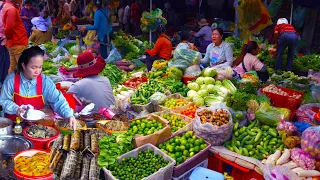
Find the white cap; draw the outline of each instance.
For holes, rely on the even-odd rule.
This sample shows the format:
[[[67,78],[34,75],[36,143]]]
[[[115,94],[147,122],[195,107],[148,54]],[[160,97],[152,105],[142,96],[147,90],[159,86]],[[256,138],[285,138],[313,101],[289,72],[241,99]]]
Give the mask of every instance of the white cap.
[[[282,24],[288,24],[288,20],[285,18],[279,18],[277,22],[277,25]]]

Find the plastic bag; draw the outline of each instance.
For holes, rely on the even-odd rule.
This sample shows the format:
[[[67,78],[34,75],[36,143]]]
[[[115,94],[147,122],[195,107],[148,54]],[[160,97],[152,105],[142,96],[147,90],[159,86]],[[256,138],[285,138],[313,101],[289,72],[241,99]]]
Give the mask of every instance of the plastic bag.
[[[310,127],[305,130],[302,134],[301,149],[302,147],[303,151],[309,154],[314,158],[316,159],[320,159],[320,126],[313,126],[315,127]]]
[[[238,82],[241,83],[257,83],[259,82],[259,78],[256,72],[257,71],[249,71],[242,75],[242,79]]]
[[[266,125],[273,126],[277,126],[280,122],[280,120],[289,120],[290,114],[290,110],[285,108],[281,108],[271,107],[268,103],[265,103],[261,104],[258,110],[255,114],[255,118],[261,122]]]
[[[201,74],[201,70],[199,65],[193,65],[189,67],[184,71],[184,76],[195,77],[200,75]]]
[[[276,17],[282,5],[282,0],[272,0],[267,7],[267,9],[271,17],[272,18]]]
[[[106,61],[107,64],[114,64],[114,62],[121,60],[122,60],[122,56],[121,55],[117,49],[118,48],[113,48],[107,58]]]
[[[230,66],[226,65],[219,65],[221,66],[217,66],[213,67],[216,69],[217,76],[216,74],[216,79],[221,81],[226,79],[230,79],[231,81],[233,74],[233,70]]]
[[[292,135],[296,130],[297,132],[297,129],[295,125],[291,122],[286,122],[288,121],[280,120],[282,121],[278,124],[277,129],[279,131],[285,131],[288,135]]]
[[[316,102],[320,102],[320,86],[312,86],[311,89],[312,97],[316,100],[318,101]]]
[[[230,118],[228,123],[221,126],[215,126],[209,123],[202,124],[200,118],[197,114],[197,113],[203,111],[201,110],[207,109],[211,111],[213,111],[217,109],[223,109],[228,110],[229,108],[225,106],[226,105],[221,103],[218,103],[214,104],[208,108],[200,107],[196,112],[196,116],[194,121],[193,122],[193,129],[196,135],[203,138],[211,143],[211,145],[216,146],[222,145],[225,142],[230,138],[232,134],[233,124],[232,117],[230,111]]]
[[[298,148],[293,148],[291,151],[291,156],[290,156],[293,161],[302,168],[306,170],[314,170],[315,168],[315,159],[312,158],[309,154],[305,153],[302,149]]]
[[[188,61],[190,65],[188,67],[195,64],[199,64],[200,60],[201,59],[199,55],[200,53],[197,51],[192,50],[188,49],[177,49],[179,50],[175,50],[173,56],[176,59],[182,59],[187,60],[187,63]]]
[[[276,166],[271,164],[267,164],[262,168],[265,180],[299,180],[302,179],[295,174],[297,173],[292,172],[289,168],[282,166]]]
[[[300,132],[304,132],[303,131],[311,126],[309,123],[301,122],[294,122],[294,125],[298,128],[296,129]]]
[[[304,23],[307,10],[305,7],[298,6],[294,11],[293,14],[293,24],[296,28],[300,28],[304,26],[303,25]]]
[[[283,140],[284,143],[286,147],[289,147],[287,148],[291,149],[297,146],[301,143],[301,138],[296,136],[287,136],[289,137],[285,137]],[[281,134],[280,132],[282,131],[278,132]],[[283,138],[283,135],[282,136]]]
[[[315,103],[313,104],[307,104],[300,106],[296,112],[297,121],[302,122],[310,123],[311,124],[315,122],[314,116],[317,112],[318,111],[313,111],[314,108],[320,108],[320,104],[319,103]]]
[[[62,51],[62,47],[58,46],[50,53],[49,52],[49,56],[53,58],[57,57]]]
[[[94,40],[96,39],[96,31],[94,30],[90,30],[83,39],[84,43],[87,45],[92,45]]]
[[[163,103],[167,96],[163,93],[159,92],[154,93],[151,97],[150,95],[150,102],[155,105],[159,105]]]
[[[231,108],[229,108],[229,110],[232,115],[232,117],[235,123],[237,121],[239,124],[239,128],[244,127],[242,126],[247,126],[248,122],[248,120],[247,111],[235,111]]]

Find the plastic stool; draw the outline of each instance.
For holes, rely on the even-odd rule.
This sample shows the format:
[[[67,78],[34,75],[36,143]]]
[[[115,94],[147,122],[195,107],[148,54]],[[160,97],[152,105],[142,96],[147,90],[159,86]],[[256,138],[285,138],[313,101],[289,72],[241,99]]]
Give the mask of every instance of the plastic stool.
[[[202,167],[198,167],[194,169],[189,179],[190,180],[223,180],[225,179],[223,175],[221,173],[211,170],[210,170]]]

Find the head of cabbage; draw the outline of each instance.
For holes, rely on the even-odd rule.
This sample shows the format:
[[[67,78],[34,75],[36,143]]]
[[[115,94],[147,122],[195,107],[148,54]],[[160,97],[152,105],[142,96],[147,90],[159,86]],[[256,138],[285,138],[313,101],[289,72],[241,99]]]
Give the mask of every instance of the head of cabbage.
[[[191,90],[198,91],[200,87],[197,83],[193,82],[189,82],[191,83],[188,83],[187,87]]]
[[[204,99],[202,97],[198,96],[194,96],[192,100],[193,100],[194,104],[197,106],[203,106],[204,104]]]
[[[204,69],[202,74],[203,74],[204,77],[215,77],[217,73],[216,74],[216,69],[214,68],[208,68]]]
[[[204,83],[204,77],[199,77],[196,79],[196,83],[199,85],[203,85]]]

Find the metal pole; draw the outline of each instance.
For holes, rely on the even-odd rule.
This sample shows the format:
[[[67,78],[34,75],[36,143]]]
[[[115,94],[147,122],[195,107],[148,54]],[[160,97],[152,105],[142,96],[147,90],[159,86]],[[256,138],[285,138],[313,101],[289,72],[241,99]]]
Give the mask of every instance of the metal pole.
[[[292,24],[293,12],[293,0],[291,0],[291,7],[290,20],[290,24]]]
[[[149,41],[150,47],[152,44],[152,33],[150,29],[149,31]],[[152,0],[150,0],[150,14],[152,11]]]
[[[235,0],[234,6],[235,10],[235,33],[236,37],[240,37],[239,29],[238,27],[239,19],[238,21],[239,16],[238,11],[237,13],[236,7],[239,6],[239,0]]]

